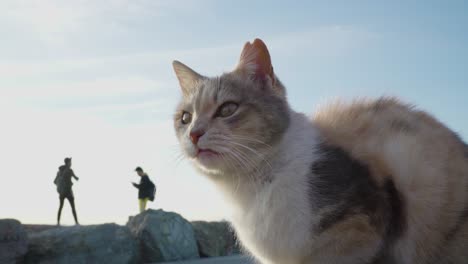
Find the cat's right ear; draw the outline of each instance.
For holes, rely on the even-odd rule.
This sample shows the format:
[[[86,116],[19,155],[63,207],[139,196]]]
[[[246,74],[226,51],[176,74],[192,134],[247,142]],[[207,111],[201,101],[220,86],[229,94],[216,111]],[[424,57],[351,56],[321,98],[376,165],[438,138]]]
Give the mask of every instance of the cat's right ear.
[[[256,80],[260,80],[265,82],[269,82],[271,85],[275,85],[275,76],[273,71],[273,67],[271,61],[270,55],[267,48],[265,44],[262,40],[257,38],[252,43],[248,42],[245,44],[240,57],[239,62],[235,70],[235,71],[240,72],[246,75],[250,78]]]
[[[245,44],[240,57],[238,65],[234,71],[243,75],[253,80],[259,81],[264,84],[264,87],[270,87],[272,92],[281,97],[284,98],[286,97],[286,92],[284,86],[277,79],[274,73],[272,64],[269,52],[264,42],[260,39],[255,39],[252,43],[248,42]]]
[[[198,82],[203,79],[203,76],[202,76],[187,66],[180,62],[175,60],[172,64],[177,77],[178,78],[181,89],[184,95],[187,95],[193,92],[193,91],[196,86],[197,82]]]

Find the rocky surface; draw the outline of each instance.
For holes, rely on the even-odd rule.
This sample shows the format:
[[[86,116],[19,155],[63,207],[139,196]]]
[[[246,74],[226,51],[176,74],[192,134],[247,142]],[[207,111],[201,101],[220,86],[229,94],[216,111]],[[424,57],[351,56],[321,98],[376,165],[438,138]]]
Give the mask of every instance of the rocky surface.
[[[137,238],[140,244],[140,251],[142,262],[156,262],[173,261],[193,259],[199,258],[198,250],[192,226],[189,222],[176,213],[150,209],[130,219],[127,226],[136,239]]]
[[[157,263],[173,261],[193,261],[197,262],[202,257],[210,263],[218,263],[215,257],[234,255],[239,253],[234,234],[227,222],[210,222],[196,221],[191,223],[178,214],[161,210],[147,210],[141,214],[131,217],[125,227],[114,224],[104,224],[100,225],[59,227],[54,225],[22,225],[19,221],[11,219],[0,219],[0,264],[19,263],[23,264],[74,263]],[[241,256],[237,256],[231,260],[239,262]],[[219,263],[228,259],[224,258]]]
[[[86,226],[77,226],[56,228],[30,234],[29,243],[29,249],[25,259],[25,263],[54,263],[58,264],[65,263],[139,263],[139,252],[137,242],[126,227],[119,226],[115,224],[102,224],[104,225]]]
[[[15,263],[20,262],[23,257],[26,253],[28,248],[28,239],[27,234],[24,228],[19,221],[12,219],[2,219],[0,222],[0,263],[5,264]]]
[[[194,229],[199,251],[201,257],[213,257],[226,256],[235,254],[239,254],[240,251],[237,245],[235,237],[231,227],[228,222],[216,222],[194,221],[192,224]]]
[[[27,224],[23,224],[23,226],[28,234],[36,233],[39,232],[52,229],[61,228],[60,226],[52,225],[37,225]]]
[[[197,260],[185,261],[169,262],[164,263],[166,264],[259,264],[259,262],[255,261],[252,257],[241,255],[235,255],[237,256],[219,257],[208,258],[204,258]]]

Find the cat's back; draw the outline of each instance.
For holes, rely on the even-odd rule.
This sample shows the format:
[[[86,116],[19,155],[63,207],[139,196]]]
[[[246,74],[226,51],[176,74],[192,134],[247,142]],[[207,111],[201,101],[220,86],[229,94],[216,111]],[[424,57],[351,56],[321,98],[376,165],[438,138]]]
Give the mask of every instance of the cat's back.
[[[380,177],[396,177],[407,172],[417,172],[424,168],[426,170],[445,170],[451,168],[446,174],[459,169],[462,173],[457,178],[468,178],[465,172],[468,167],[468,149],[461,139],[453,132],[433,117],[425,112],[417,109],[410,105],[402,103],[394,98],[380,98],[376,100],[365,99],[348,102],[337,101],[320,108],[313,117],[313,121],[328,143],[341,147],[354,157],[370,166],[376,181],[381,182]],[[429,180],[428,176],[421,175],[421,179]],[[437,177],[440,178],[449,178],[457,176]],[[405,181],[410,180],[407,178],[398,180]]]
[[[468,255],[468,213],[468,158],[467,147],[456,134],[427,113],[416,109],[393,98],[382,98],[375,100],[358,100],[348,103],[336,102],[323,107],[313,115],[313,122],[328,143],[342,148],[354,158],[369,166],[371,178],[380,187],[389,179],[393,182],[403,202],[404,230],[394,244],[393,255],[404,263],[410,263],[416,259],[422,263],[433,261],[442,254],[461,254]],[[449,241],[457,241],[456,245]]]

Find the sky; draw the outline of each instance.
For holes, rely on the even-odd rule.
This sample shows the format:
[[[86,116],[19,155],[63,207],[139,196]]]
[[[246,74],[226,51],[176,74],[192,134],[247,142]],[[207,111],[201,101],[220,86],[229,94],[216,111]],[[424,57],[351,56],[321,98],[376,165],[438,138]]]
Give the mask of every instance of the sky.
[[[335,98],[374,97],[385,95],[397,96],[431,113],[468,141],[468,126],[466,121],[468,90],[468,1],[312,1],[118,0],[89,1],[81,0],[0,0],[0,218],[16,218],[24,223],[55,224],[58,198],[53,182],[57,169],[66,157],[73,157],[73,169],[80,180],[74,184],[75,200],[81,224],[115,223],[124,224],[130,215],[138,213],[137,190],[129,183],[139,180],[134,170],[137,165],[143,167],[158,186],[156,201],[148,206],[152,208],[178,212],[189,220],[220,220],[228,217],[229,207],[215,187],[204,177],[195,172],[189,161],[183,159],[172,126],[172,116],[180,96],[179,86],[170,63],[176,58],[204,75],[213,76],[234,69],[244,43],[258,37],[264,40],[269,49],[275,71],[287,88],[290,104],[295,110],[311,114],[320,105]],[[62,224],[73,224],[70,207],[66,203],[62,215]]]

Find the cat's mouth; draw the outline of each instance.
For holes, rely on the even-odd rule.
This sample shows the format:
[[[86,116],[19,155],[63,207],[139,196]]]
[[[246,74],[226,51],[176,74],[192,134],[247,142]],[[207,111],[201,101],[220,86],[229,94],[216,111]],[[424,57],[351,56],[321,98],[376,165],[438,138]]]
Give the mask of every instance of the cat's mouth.
[[[197,155],[197,158],[212,158],[216,157],[220,155],[221,154],[217,152],[210,149],[198,149]]]

